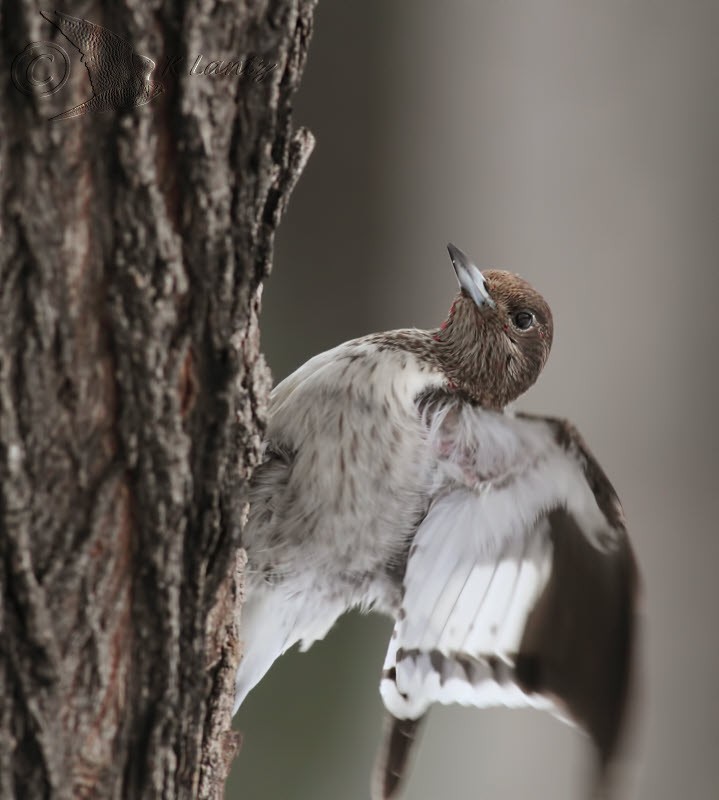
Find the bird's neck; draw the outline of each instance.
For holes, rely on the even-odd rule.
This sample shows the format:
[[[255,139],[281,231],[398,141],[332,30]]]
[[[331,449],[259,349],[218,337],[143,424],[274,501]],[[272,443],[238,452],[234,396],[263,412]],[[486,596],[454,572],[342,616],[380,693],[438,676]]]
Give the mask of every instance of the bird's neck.
[[[465,396],[470,401],[487,409],[502,410],[509,400],[503,390],[502,377],[505,373],[503,360],[497,348],[492,346],[492,338],[486,328],[478,327],[475,320],[454,313],[455,308],[454,304],[448,317],[442,325],[431,332],[436,357],[439,367],[447,377],[449,390]]]

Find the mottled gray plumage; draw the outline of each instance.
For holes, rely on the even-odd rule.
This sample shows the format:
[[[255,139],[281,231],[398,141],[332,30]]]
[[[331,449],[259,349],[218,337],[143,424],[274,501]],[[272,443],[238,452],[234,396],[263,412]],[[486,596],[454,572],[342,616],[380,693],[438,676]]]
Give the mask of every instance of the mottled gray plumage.
[[[353,607],[379,610],[396,620],[379,687],[390,716],[375,775],[373,798],[396,797],[419,723],[432,702],[543,707],[581,725],[594,740],[603,772],[617,746],[628,690],[634,629],[636,571],[618,498],[573,426],[560,420],[511,414],[504,408],[534,383],[547,360],[553,336],[552,314],[543,298],[521,278],[502,271],[480,272],[458,248],[449,247],[461,289],[443,326],[433,331],[399,330],[354,340],[313,358],[277,386],[272,395],[264,458],[253,477],[249,518],[242,542],[248,553],[247,599],[241,614],[246,650],[237,675],[237,707],[279,655],[298,641],[303,650],[325,635],[340,614]]]

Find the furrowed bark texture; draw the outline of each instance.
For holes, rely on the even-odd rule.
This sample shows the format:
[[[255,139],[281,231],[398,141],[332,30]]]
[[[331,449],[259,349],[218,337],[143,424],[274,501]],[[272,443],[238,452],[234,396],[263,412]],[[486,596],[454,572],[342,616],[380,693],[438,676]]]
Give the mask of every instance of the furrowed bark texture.
[[[159,65],[172,58],[175,65],[162,79],[165,93],[140,107],[52,122],[47,119],[90,98],[94,94],[78,52],[38,13],[48,5],[29,0],[0,0],[0,436],[0,798],[220,798],[236,742],[230,730],[233,679],[240,652],[236,615],[241,596],[242,556],[238,549],[248,475],[257,457],[269,376],[259,351],[257,315],[261,282],[269,271],[275,229],[313,143],[309,132],[291,127],[291,101],[300,79],[310,35],[313,0],[208,3],[203,0],[78,2],[66,11],[109,29]],[[10,80],[13,59],[32,41],[54,41],[71,54],[72,76],[61,90],[47,97],[23,95]],[[268,68],[263,76],[189,74],[194,60],[236,59],[254,54]]]

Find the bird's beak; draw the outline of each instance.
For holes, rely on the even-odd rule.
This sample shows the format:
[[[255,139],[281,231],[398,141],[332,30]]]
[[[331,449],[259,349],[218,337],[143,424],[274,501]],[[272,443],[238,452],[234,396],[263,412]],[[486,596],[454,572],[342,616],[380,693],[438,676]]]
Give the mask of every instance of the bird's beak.
[[[496,304],[489,293],[486,282],[481,272],[465,253],[451,243],[447,247],[460,287],[466,291],[478,307],[496,308]]]

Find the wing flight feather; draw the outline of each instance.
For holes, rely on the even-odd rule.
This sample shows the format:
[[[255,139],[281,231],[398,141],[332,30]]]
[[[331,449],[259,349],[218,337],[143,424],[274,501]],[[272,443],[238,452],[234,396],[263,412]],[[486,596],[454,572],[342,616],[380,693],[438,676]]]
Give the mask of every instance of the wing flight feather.
[[[414,538],[405,570],[403,600],[386,657],[380,689],[386,707],[399,727],[422,718],[432,703],[458,703],[483,707],[494,705],[543,707],[582,726],[593,738],[603,768],[615,751],[627,702],[635,627],[636,568],[620,505],[613,488],[575,429],[562,420],[495,413],[461,404],[445,403],[429,410],[427,420],[438,463],[433,501]],[[393,796],[401,782],[395,773],[391,781]]]

